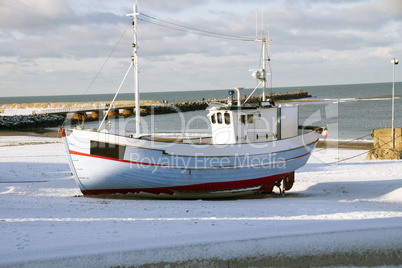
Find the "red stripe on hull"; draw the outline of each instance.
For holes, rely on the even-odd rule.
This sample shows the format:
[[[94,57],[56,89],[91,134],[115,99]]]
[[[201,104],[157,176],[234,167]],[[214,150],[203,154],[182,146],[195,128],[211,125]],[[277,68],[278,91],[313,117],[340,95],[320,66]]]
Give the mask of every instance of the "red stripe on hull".
[[[114,194],[129,194],[140,193],[140,192],[158,195],[159,194],[165,194],[172,195],[176,192],[184,191],[189,193],[203,191],[207,192],[218,191],[228,191],[237,189],[254,187],[261,186],[260,190],[262,191],[269,186],[267,184],[271,184],[280,179],[286,176],[288,173],[248,180],[236,181],[229,182],[209,183],[193,185],[179,186],[170,187],[154,188],[132,189],[103,189],[85,190],[81,190],[84,195]]]

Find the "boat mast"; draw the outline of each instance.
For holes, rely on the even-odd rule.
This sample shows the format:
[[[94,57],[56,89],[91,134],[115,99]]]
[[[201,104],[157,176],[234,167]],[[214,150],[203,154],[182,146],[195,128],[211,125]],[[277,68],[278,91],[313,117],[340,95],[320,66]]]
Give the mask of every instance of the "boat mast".
[[[266,50],[265,52],[266,46],[266,41],[264,37],[264,33],[262,28],[262,38],[261,40],[263,48],[263,79],[263,88],[262,97],[262,101],[265,101],[266,99]]]
[[[261,30],[261,34],[262,52],[263,68],[262,72],[263,80],[262,79],[263,84],[262,101],[266,101],[266,40],[264,37],[264,11],[262,6],[262,11]]]
[[[266,80],[267,75],[271,75],[271,94],[272,92],[272,72],[270,63],[269,50],[269,44],[267,49],[267,43],[272,40],[269,37],[269,32],[267,37],[264,37],[264,32],[262,29],[262,35],[260,40],[256,35],[255,43],[256,42],[261,42],[262,46],[262,54],[260,58],[262,61],[262,69],[251,69],[248,71],[252,71],[252,77],[259,80],[260,81],[259,83],[246,99],[244,102],[244,105],[254,93],[260,86],[262,83],[263,85],[262,100],[265,101],[266,99],[266,89],[267,85]],[[268,74],[266,70],[268,61],[269,72]],[[260,68],[261,66],[261,61],[260,63]]]
[[[133,39],[132,48],[133,46],[133,56],[131,57],[132,63],[133,68],[134,66],[134,75],[135,81],[134,79],[135,95],[135,104],[136,126],[136,137],[139,138],[140,136],[140,107],[139,86],[139,75],[138,64],[137,43],[137,15],[139,15],[139,13],[137,13],[137,3],[135,3],[133,7],[133,12],[130,14],[125,15],[128,16],[132,17]]]
[[[262,30],[262,35],[261,39],[256,38],[255,41],[257,42],[261,42],[262,44],[262,58],[261,56],[262,62],[262,69],[250,69],[250,71],[253,71],[253,77],[261,81],[260,82],[260,83],[256,88],[262,83],[263,85],[262,100],[265,101],[266,99],[266,85],[267,87],[266,79],[267,81],[266,76],[268,75],[272,75],[271,68],[269,62],[270,61],[269,54],[269,49],[267,55],[267,49],[266,44],[268,40],[269,42],[269,35],[268,38],[264,38],[264,33]],[[267,60],[269,65],[270,71],[268,74],[266,70],[267,66]],[[271,89],[272,87],[272,77],[271,79]]]
[[[273,40],[271,39],[270,38],[269,30],[268,29],[268,34],[266,40],[265,45],[267,49],[267,55],[266,53],[267,59],[266,57],[266,62],[268,62],[269,68],[269,73],[266,74],[270,76],[270,87],[271,91],[270,93],[272,96],[272,69],[270,63],[270,53],[269,48],[270,50],[269,43],[269,42]]]
[[[249,71],[258,71],[258,73],[254,73],[253,76],[261,81],[263,85],[262,100],[265,101],[266,99],[267,76],[267,75],[271,76],[271,92],[272,90],[272,72],[270,63],[269,50],[269,44],[267,45],[271,40],[269,36],[269,31],[267,37],[264,36],[264,30],[262,29],[261,35],[262,33],[261,39],[257,39],[259,38],[257,36],[255,40],[257,42],[261,42],[262,46],[262,69],[252,70]],[[268,61],[269,72],[267,72],[267,63]]]

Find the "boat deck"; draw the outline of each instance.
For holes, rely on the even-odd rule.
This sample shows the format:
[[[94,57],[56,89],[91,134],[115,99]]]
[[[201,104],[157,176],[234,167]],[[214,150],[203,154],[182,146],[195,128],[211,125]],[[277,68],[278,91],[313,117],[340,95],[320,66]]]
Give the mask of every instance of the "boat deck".
[[[158,134],[148,135],[142,136],[141,139],[144,139],[152,141],[163,142],[181,143],[194,144],[212,144],[212,137],[210,134],[206,133],[195,133],[189,136],[190,135],[184,135],[181,133],[156,133]]]

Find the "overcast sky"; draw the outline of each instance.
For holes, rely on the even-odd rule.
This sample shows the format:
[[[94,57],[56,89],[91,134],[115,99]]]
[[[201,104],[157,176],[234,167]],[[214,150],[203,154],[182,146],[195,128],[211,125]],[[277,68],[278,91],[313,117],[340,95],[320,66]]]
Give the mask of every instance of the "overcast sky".
[[[402,0],[282,0],[246,0],[138,0],[138,11],[158,19],[159,21],[140,15],[139,26],[140,84],[142,92],[226,89],[240,86],[253,88],[256,84],[248,69],[258,67],[260,55],[259,43],[208,37],[158,26],[149,22],[161,24],[161,20],[213,32],[255,39],[257,18],[259,35],[263,24],[265,32],[269,30],[272,41],[270,45],[270,54],[273,73],[273,86],[295,88],[300,86],[388,82],[392,81],[392,57],[402,59]],[[115,93],[130,63],[132,35],[131,28],[126,29],[130,21],[127,15],[135,0],[0,0],[0,86],[1,96],[26,96],[84,94],[122,35],[123,36],[114,52],[87,93],[92,94]],[[131,74],[122,92],[130,92],[133,79]],[[402,66],[396,66],[396,81],[402,81]]]

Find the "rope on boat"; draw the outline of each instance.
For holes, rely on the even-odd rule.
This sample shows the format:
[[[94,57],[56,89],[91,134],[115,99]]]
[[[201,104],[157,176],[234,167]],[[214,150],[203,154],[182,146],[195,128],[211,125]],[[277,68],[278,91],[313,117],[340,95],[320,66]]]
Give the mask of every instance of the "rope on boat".
[[[318,152],[329,148],[336,148],[340,146],[341,145],[345,145],[361,139],[372,135],[370,134],[366,135],[364,135],[364,136],[353,139],[349,141],[341,142],[343,143],[338,143],[334,146],[330,146],[323,148],[321,148],[314,151]]]
[[[325,163],[329,165],[334,164],[348,160],[355,158],[362,155],[366,154],[375,150],[377,148],[372,148],[374,149],[366,150],[362,153],[346,158],[335,161],[333,162],[327,163]],[[391,140],[387,142],[384,142],[384,145],[391,143],[394,140]],[[389,150],[399,152],[399,151],[393,148],[389,148]],[[402,135],[398,135],[400,136],[395,137],[395,139],[400,138]],[[368,136],[370,135],[368,135],[364,136],[356,139],[360,139],[364,137]],[[348,143],[347,141],[346,143],[342,143],[344,144]],[[317,151],[319,151],[318,149]]]
[[[105,61],[93,79],[85,91],[82,96],[85,96],[86,94],[93,84],[103,69],[108,61],[109,60],[116,49],[121,40],[125,34],[127,30],[131,24],[131,19],[130,21],[120,37],[110,53],[109,54]]]
[[[139,18],[137,19],[139,20],[156,25],[157,26],[175,30],[188,33],[194,34],[202,36],[206,36],[210,37],[230,40],[245,41],[255,41],[255,39],[246,37],[231,35],[220,33],[205,30],[192,27],[160,19],[143,13],[138,14],[147,18],[149,19],[147,20]],[[160,23],[156,23],[149,20],[154,20],[160,22]],[[165,23],[163,24],[159,24],[161,23]],[[169,25],[164,25],[167,24]]]
[[[367,150],[364,151],[364,152],[350,157],[338,160],[333,162],[327,163],[325,164],[330,164],[328,165],[334,164],[348,160],[355,158],[362,155],[367,154],[370,150],[365,151]]]
[[[131,20],[130,20],[125,29],[116,43],[112,50],[109,54],[105,61],[89,85],[86,89],[84,93],[82,94],[80,98],[82,99],[82,97],[86,95],[88,91],[91,87],[100,74],[107,63],[109,59],[110,59],[123,37],[126,33],[127,30],[131,24]],[[61,126],[63,128],[66,123],[67,120],[65,120]]]

